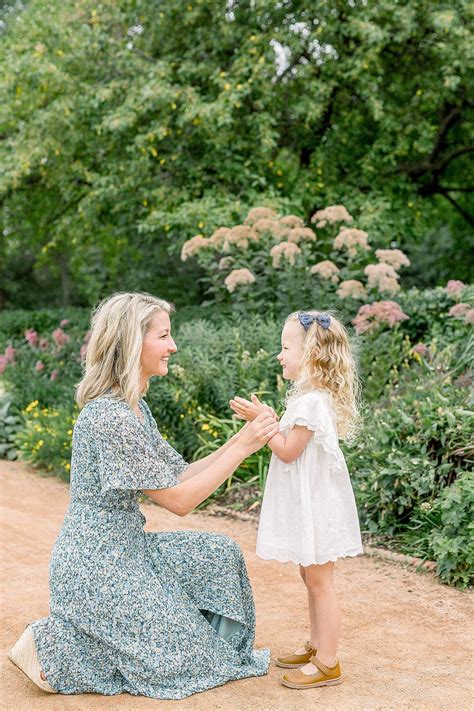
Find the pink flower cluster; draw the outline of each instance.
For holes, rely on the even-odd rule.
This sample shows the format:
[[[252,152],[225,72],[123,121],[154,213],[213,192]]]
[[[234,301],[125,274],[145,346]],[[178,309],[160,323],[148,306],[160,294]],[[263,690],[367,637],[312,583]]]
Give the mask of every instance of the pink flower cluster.
[[[264,207],[255,207],[250,210],[245,220],[245,225],[254,225],[259,221],[265,219],[270,220],[274,220],[278,218],[277,213],[273,209]]]
[[[62,347],[70,341],[70,336],[64,332],[62,328],[58,327],[52,332],[52,337],[54,341],[58,347]]]
[[[301,241],[316,241],[317,238],[315,233],[312,229],[301,226],[302,227],[295,227],[290,230],[287,238],[289,242],[298,243]]]
[[[464,319],[467,323],[472,324],[474,323],[474,308],[472,308],[470,304],[461,302],[456,304],[451,307],[448,313],[449,316],[460,319]]]
[[[276,245],[274,245],[270,251],[270,255],[272,258],[272,264],[274,268],[278,268],[282,257],[287,260],[289,264],[294,265],[296,256],[301,253],[301,249],[293,242],[284,241]]]
[[[208,246],[209,246],[209,241],[199,234],[184,243],[181,250],[181,260],[186,261],[190,257],[194,256],[199,250]]]
[[[368,279],[368,284],[369,288],[376,288],[382,293],[394,294],[400,290],[400,286],[398,282],[398,275],[393,266],[390,265],[383,262],[376,264],[370,264],[365,267],[364,272]]]
[[[368,233],[362,230],[354,228],[345,228],[336,237],[333,244],[335,250],[341,250],[346,248],[351,257],[356,256],[358,247],[366,251],[370,250],[370,246],[368,244]]]
[[[339,279],[338,274],[340,270],[335,263],[330,260],[325,260],[320,262],[313,265],[310,269],[310,273],[315,274],[325,280],[331,279],[333,283],[337,283]]]
[[[378,301],[371,304],[366,304],[361,306],[356,316],[352,321],[357,333],[363,333],[367,331],[375,330],[381,323],[386,323],[391,327],[395,326],[396,324],[409,318],[402,310],[398,303],[391,301]]]
[[[454,297],[458,296],[463,289],[465,285],[463,281],[457,280],[449,280],[446,287],[446,291],[449,296]]]
[[[341,282],[337,291],[337,295],[342,299],[349,298],[361,300],[365,299],[367,296],[367,292],[364,286],[361,281],[355,280],[347,280]]]
[[[403,266],[410,266],[410,261],[403,251],[399,249],[377,249],[375,253],[377,258],[379,262],[391,265],[394,269],[398,269]]]
[[[429,350],[427,346],[424,344],[420,342],[411,348],[412,352],[417,354],[423,357],[425,357],[429,354]]]
[[[0,355],[0,373],[3,373],[8,365],[9,363],[14,364],[15,360],[16,349],[11,346],[7,346],[5,350],[4,354]]]
[[[249,269],[243,268],[241,269],[236,269],[230,272],[226,278],[224,283],[229,293],[233,293],[238,285],[244,285],[254,283],[256,279],[252,272]]]
[[[342,205],[332,205],[322,210],[318,210],[311,218],[311,222],[316,224],[316,228],[324,228],[327,223],[334,224],[332,223],[343,222],[351,223],[353,220],[352,216],[348,213],[347,209]]]

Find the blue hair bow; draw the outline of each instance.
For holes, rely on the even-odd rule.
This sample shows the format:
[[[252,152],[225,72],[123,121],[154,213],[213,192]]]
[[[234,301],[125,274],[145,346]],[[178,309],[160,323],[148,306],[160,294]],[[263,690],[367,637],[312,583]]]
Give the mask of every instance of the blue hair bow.
[[[324,313],[318,314],[314,316],[310,314],[303,312],[298,312],[298,319],[300,323],[303,327],[306,332],[315,321],[319,325],[324,329],[328,329],[331,323],[331,318],[329,314]]]

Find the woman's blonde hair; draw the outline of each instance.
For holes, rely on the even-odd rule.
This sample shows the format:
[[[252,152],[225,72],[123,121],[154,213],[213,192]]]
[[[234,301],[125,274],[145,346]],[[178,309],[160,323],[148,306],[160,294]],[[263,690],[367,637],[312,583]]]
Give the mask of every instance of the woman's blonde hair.
[[[174,307],[166,301],[155,297],[147,293],[117,293],[99,303],[92,313],[90,337],[86,353],[84,378],[76,385],[76,400],[80,408],[114,388],[113,396],[126,402],[132,407],[136,406],[140,397],[145,391],[140,392],[140,383],[141,369],[140,362],[143,340],[153,316],[160,311],[171,313]]]
[[[337,418],[338,438],[348,441],[353,440],[360,428],[360,417],[358,404],[360,388],[356,362],[345,327],[331,310],[323,313],[330,315],[330,323],[328,328],[324,328],[315,320],[305,332],[299,320],[299,312],[292,313],[287,317],[286,322],[296,321],[304,332],[303,355],[297,378],[288,392],[287,400],[315,389],[326,389],[331,392],[333,405]],[[320,316],[323,312],[309,310],[302,312],[312,317]]]

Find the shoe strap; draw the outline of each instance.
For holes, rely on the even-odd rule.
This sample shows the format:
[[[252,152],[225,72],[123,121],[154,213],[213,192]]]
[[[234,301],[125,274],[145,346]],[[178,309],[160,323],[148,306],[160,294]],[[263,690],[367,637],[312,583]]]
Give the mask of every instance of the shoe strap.
[[[309,641],[304,644],[304,648],[305,648],[307,652],[314,652],[316,651],[312,646],[310,642]]]
[[[324,675],[329,676],[333,673],[334,667],[328,667],[321,662],[316,656],[317,655],[313,655],[310,659],[310,662],[314,664]],[[337,659],[336,661],[336,666],[337,664]]]

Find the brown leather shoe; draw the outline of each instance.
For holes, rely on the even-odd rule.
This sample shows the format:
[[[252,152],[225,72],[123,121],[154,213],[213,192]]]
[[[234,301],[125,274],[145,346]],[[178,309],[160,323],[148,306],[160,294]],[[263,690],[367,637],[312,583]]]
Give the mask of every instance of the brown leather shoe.
[[[300,655],[294,654],[276,658],[276,665],[280,667],[287,668],[297,668],[306,664],[310,661],[311,656],[316,655],[318,651],[312,647],[309,641],[304,644],[306,652]]]
[[[333,667],[327,667],[314,655],[308,660],[317,667],[316,673],[311,675],[305,674],[299,669],[283,675],[280,682],[285,686],[296,689],[303,689],[342,684],[342,677],[338,659]]]

